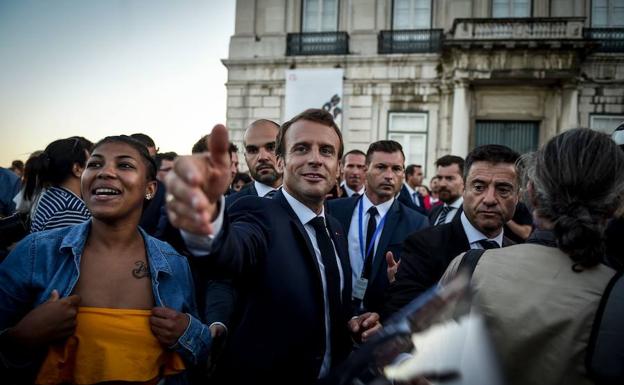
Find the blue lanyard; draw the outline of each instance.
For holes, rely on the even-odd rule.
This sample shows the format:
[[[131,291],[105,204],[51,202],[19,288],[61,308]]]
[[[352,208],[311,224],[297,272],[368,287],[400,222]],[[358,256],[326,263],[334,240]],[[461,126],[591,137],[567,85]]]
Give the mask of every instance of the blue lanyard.
[[[385,224],[386,214],[382,217],[373,234],[370,245],[368,245],[367,252],[368,253],[364,254],[365,247],[364,245],[365,241],[363,235],[362,223],[363,221],[363,197],[359,199],[358,217],[358,221],[359,239],[360,249],[362,253],[362,259],[365,260],[367,255],[370,253],[374,246],[376,238],[378,237],[380,233],[383,228],[384,222]]]

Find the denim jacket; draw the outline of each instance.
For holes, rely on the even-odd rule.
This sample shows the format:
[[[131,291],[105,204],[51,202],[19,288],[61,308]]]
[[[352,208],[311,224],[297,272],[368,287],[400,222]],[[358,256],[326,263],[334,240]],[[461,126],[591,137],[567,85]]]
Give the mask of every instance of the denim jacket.
[[[13,326],[32,309],[45,302],[55,288],[61,297],[70,296],[80,276],[80,260],[91,226],[91,219],[82,224],[59,229],[34,233],[23,239],[0,265],[0,333]],[[178,254],[171,246],[148,235],[140,228],[145,245],[151,276],[153,295],[156,306],[163,306],[187,313],[190,317],[189,325],[175,345],[170,348],[180,354],[186,362],[194,365],[206,360],[211,342],[211,335],[208,327],[199,320],[195,299],[192,275],[186,258]],[[167,383],[185,383],[177,378]]]

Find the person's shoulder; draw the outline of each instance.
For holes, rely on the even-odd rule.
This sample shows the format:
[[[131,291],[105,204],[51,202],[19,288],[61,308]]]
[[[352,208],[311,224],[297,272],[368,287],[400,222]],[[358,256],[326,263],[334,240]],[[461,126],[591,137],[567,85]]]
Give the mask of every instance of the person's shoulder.
[[[225,197],[226,201],[226,205],[229,206],[238,200],[243,197],[252,196],[257,196],[257,193],[255,192],[255,188],[253,188],[253,183],[249,183],[249,184],[245,186],[239,191],[233,193]]]
[[[339,210],[343,209],[347,207],[358,199],[357,197],[343,197],[339,198],[326,201],[327,205],[330,210]]]
[[[419,223],[423,221],[428,221],[428,217],[417,210],[407,205],[401,201],[397,199],[397,204],[399,212],[401,212],[408,220]]]

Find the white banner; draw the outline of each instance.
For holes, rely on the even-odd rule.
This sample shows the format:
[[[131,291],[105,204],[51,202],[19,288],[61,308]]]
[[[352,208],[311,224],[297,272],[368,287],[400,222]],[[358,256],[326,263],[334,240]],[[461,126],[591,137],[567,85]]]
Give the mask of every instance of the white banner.
[[[342,113],[343,83],[343,79],[344,69],[304,69],[286,70],[285,114],[284,121],[288,120],[307,109],[312,108],[322,108],[332,113],[337,124],[341,126]]]

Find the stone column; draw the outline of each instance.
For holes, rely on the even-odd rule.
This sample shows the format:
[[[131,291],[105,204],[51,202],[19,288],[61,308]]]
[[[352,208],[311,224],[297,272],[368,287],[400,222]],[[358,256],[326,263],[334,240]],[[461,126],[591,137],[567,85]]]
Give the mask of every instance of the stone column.
[[[468,151],[469,139],[470,117],[469,109],[469,94],[468,85],[463,82],[458,82],[454,85],[453,96],[451,148],[451,154],[463,157],[467,155]]]
[[[578,100],[578,89],[576,85],[564,85],[562,91],[562,110],[561,121],[559,129],[559,132],[579,127]]]

